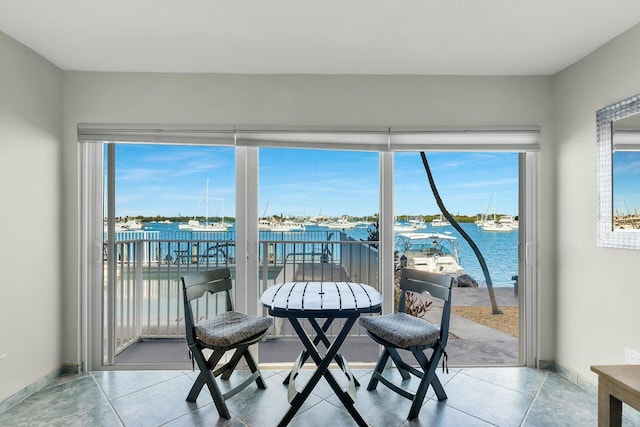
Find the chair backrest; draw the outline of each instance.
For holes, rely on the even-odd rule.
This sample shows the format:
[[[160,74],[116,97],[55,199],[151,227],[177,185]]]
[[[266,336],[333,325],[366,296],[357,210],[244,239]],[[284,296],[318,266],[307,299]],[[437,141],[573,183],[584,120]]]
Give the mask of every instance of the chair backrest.
[[[230,269],[228,268],[219,268],[211,270],[193,273],[181,277],[185,297],[189,301],[199,298],[204,295],[205,292],[214,293],[225,291],[229,292],[232,288],[232,283]]]
[[[191,302],[192,300],[200,298],[207,292],[211,293],[226,292],[226,311],[232,310],[231,292],[232,286],[231,274],[229,268],[221,268],[217,269],[193,273],[181,277],[183,292],[184,309],[187,340],[190,345],[195,341],[195,335],[194,328],[195,322]]]
[[[406,291],[408,291],[420,294],[427,292],[433,297],[443,301],[442,315],[440,327],[441,337],[441,343],[444,347],[448,339],[448,333],[450,320],[452,287],[454,280],[452,276],[444,274],[434,273],[422,270],[406,268],[403,268],[400,283],[400,291],[399,312],[404,312],[406,303]]]

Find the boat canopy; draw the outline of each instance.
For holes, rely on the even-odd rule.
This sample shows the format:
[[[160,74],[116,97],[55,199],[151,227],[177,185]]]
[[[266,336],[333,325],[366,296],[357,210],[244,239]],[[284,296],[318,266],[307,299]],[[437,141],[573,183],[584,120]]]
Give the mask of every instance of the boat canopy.
[[[449,234],[439,233],[401,233],[396,236],[395,243],[395,249],[401,251],[423,251],[429,248],[436,249],[442,252],[448,253],[453,252],[457,259],[457,238]],[[445,243],[450,248],[445,248],[442,243]]]

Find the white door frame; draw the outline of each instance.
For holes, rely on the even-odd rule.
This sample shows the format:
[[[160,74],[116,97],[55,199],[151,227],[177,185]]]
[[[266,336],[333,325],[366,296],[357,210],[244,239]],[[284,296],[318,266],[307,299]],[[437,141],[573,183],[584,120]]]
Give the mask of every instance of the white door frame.
[[[102,293],[103,174],[103,144],[79,144],[81,163],[81,257],[80,261],[82,296],[81,301],[82,315],[81,322],[82,338],[81,352],[85,370],[103,370],[101,345],[103,316]],[[535,152],[521,153],[519,158],[520,206],[520,225],[525,227],[519,231],[520,351],[520,363],[534,368],[537,363],[538,340],[537,315],[538,311],[537,296],[538,291],[537,277],[538,163],[539,154]],[[255,314],[260,312],[258,297],[258,188],[258,147],[242,147],[236,146],[236,183],[237,271],[246,272],[236,277],[237,285],[236,308]],[[381,283],[393,283],[393,267],[393,251],[393,175],[394,171],[393,152],[380,152],[380,212],[381,262],[380,271]],[[383,287],[384,312],[392,312],[392,288]]]

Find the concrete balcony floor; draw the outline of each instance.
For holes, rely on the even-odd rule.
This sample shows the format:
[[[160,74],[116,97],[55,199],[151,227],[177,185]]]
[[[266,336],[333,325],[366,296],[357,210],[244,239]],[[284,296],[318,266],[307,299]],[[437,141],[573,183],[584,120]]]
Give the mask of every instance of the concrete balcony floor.
[[[185,398],[197,374],[190,371],[111,371],[62,376],[50,385],[0,414],[0,425],[13,426],[31,425],[72,426],[275,426],[288,409],[286,386],[282,384],[286,371],[263,371],[268,386],[267,390],[259,390],[253,384],[227,402],[233,417],[229,420],[219,418],[211,397],[204,389],[195,403],[186,402]],[[553,372],[521,367],[451,369],[448,374],[437,371],[448,395],[447,401],[438,402],[430,390],[418,418],[410,422],[405,419],[409,410],[410,402],[380,385],[377,390],[369,392],[365,388],[371,374],[370,370],[354,370],[361,384],[356,393],[356,407],[370,426],[586,426],[597,425],[597,396],[592,392],[587,392]],[[292,426],[351,426],[355,424],[323,378],[291,423]],[[640,425],[638,413],[624,406],[624,426]],[[240,381],[247,372],[235,372],[229,383]],[[408,388],[416,388],[417,380],[405,381]],[[389,370],[385,374],[398,380],[397,371]],[[333,373],[339,381],[343,379],[338,371]],[[310,375],[312,371],[302,371],[303,378]]]
[[[452,313],[450,330],[451,334],[447,345],[448,361],[451,366],[514,366],[522,364],[519,359],[519,343],[517,338],[456,315]],[[147,365],[178,364],[186,369],[191,367],[185,339],[151,339],[142,340],[134,344],[115,357],[115,366],[134,365]],[[258,359],[259,363],[291,363],[302,349],[302,345],[287,322],[279,319],[285,337],[271,338],[259,344]],[[350,362],[376,363],[380,348],[360,329],[359,336],[349,336],[341,348],[341,353]],[[486,288],[453,288],[453,306],[489,306],[489,300]],[[518,297],[511,288],[496,288],[495,293],[499,307],[518,307]],[[435,323],[439,322],[439,312],[435,309],[427,314],[427,318]],[[410,363],[416,362],[412,357]]]

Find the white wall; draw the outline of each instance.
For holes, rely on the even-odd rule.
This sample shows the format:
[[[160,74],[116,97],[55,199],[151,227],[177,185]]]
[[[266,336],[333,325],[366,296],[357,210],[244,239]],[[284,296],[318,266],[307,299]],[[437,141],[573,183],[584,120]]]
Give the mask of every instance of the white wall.
[[[61,363],[80,363],[79,207],[80,203],[79,163],[75,128],[79,122],[183,123],[272,125],[451,125],[488,126],[540,124],[543,130],[540,169],[540,252],[539,256],[540,360],[554,360],[594,381],[589,365],[622,362],[624,346],[640,350],[640,337],[635,316],[640,289],[636,275],[640,252],[595,247],[595,110],[640,92],[640,27],[635,28],[553,78],[544,77],[480,78],[421,76],[250,76],[62,72],[42,58],[0,33],[0,159],[1,199],[0,220],[4,227],[0,255],[4,281],[0,289],[0,355],[8,355],[0,361],[0,400],[58,368]],[[64,116],[62,154],[60,158],[61,122]]]
[[[207,75],[64,72],[64,157],[65,167],[64,188],[77,192],[65,195],[65,281],[68,285],[64,300],[72,303],[78,300],[78,243],[79,201],[77,123],[126,123],[211,124],[357,126],[438,126],[454,125],[476,126],[539,125],[543,128],[541,166],[543,205],[541,229],[545,236],[554,235],[548,231],[554,219],[549,204],[555,200],[553,161],[550,148],[551,96],[551,77],[484,77],[392,76],[299,76]],[[65,361],[78,357],[78,307],[70,303],[65,320],[65,331],[77,331],[65,340]],[[540,255],[540,283],[548,289],[553,289],[553,270],[549,266],[554,258],[552,242],[550,249]],[[546,317],[551,329],[542,335],[540,359],[553,360],[553,328],[555,319]],[[549,291],[540,294],[548,299]],[[549,237],[542,239],[549,244]]]
[[[596,247],[596,155],[595,146],[596,140],[595,111],[640,92],[640,25],[632,29],[554,77],[555,137],[554,154],[558,162],[557,199],[553,201],[556,210],[554,218],[557,224],[557,295],[558,299],[556,361],[595,383],[597,378],[589,369],[590,365],[624,363],[624,347],[640,350],[640,320],[637,315],[640,300],[639,251]]]
[[[0,32],[0,222],[2,229],[0,248],[0,269],[2,276],[0,287],[0,356],[6,355],[0,362],[0,402],[62,366],[62,298],[61,270],[63,250],[61,244],[61,163],[60,159],[62,135],[62,72],[44,59]]]

